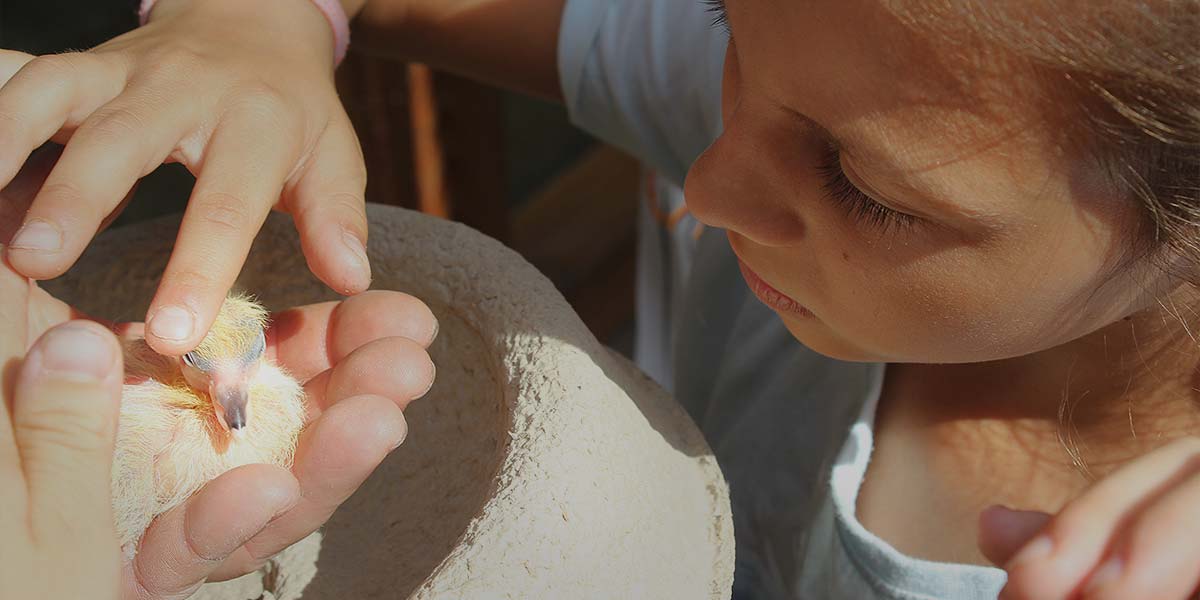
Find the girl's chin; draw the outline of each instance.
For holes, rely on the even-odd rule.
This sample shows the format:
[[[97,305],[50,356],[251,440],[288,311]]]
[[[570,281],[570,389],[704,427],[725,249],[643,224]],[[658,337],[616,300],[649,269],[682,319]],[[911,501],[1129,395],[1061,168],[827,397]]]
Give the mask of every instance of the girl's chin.
[[[851,362],[885,362],[884,358],[867,351],[845,339],[838,336],[820,321],[802,316],[795,316],[780,313],[780,318],[793,337],[806,347],[822,355],[839,360]]]

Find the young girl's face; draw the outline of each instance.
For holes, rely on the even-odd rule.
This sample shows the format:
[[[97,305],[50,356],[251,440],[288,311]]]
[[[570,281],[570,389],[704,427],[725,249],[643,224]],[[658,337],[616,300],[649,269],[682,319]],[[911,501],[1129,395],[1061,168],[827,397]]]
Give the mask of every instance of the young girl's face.
[[[724,132],[693,165],[684,188],[690,209],[702,222],[725,229],[749,283],[803,343],[822,353],[849,360],[932,362],[982,361],[1026,354],[1083,336],[1144,306],[1153,270],[1123,265],[1139,215],[1136,205],[1111,189],[1100,167],[1061,135],[1067,117],[1054,115],[1055,97],[1028,69],[982,47],[956,47],[912,32],[874,0],[799,2],[775,0],[726,0],[727,22],[732,34],[724,70]]]

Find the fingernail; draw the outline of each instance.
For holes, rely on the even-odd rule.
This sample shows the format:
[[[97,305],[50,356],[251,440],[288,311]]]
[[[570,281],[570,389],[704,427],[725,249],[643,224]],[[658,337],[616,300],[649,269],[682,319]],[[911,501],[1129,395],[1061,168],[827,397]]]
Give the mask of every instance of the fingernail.
[[[273,496],[267,504],[276,506],[271,519],[267,522],[269,524],[285,514],[298,505],[301,498],[301,495],[298,490],[294,491],[290,490],[286,493],[278,493]]]
[[[1085,593],[1095,590],[1106,584],[1118,579],[1123,571],[1123,560],[1119,557],[1112,557],[1092,574],[1085,589]]]
[[[158,310],[150,320],[148,325],[150,333],[154,336],[164,340],[179,341],[190,339],[193,333],[195,320],[191,312],[181,306],[167,306]]]
[[[407,437],[407,429],[404,429],[398,440],[393,443],[389,452],[394,451],[400,447],[406,441]]]
[[[431,368],[432,374],[430,378],[430,382],[423,392],[413,398],[415,400],[422,398],[428,394],[432,389],[436,382],[436,364],[431,362]]]
[[[370,272],[369,259],[362,241],[348,231],[343,231],[342,238],[343,243],[352,254],[362,271],[369,280]]]
[[[112,341],[105,339],[97,332],[80,325],[67,324],[53,329],[45,334],[41,343],[35,351],[41,372],[53,377],[85,382],[96,382],[105,380],[113,369],[115,354]]]
[[[1005,566],[1005,570],[1010,570],[1024,564],[1043,559],[1050,555],[1053,548],[1053,544],[1049,537],[1042,534],[1029,543],[1012,558]]]
[[[41,220],[30,220],[21,227],[10,243],[10,248],[50,252],[61,250],[63,239],[61,231],[51,223]]]

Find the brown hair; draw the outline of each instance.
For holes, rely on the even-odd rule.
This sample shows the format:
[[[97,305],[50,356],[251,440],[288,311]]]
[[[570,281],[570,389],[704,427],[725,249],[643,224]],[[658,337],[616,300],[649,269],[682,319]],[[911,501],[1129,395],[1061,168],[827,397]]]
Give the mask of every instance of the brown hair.
[[[1200,284],[1200,0],[1164,0],[1101,2],[1090,0],[1045,0],[1002,2],[983,0],[884,0],[893,14],[911,28],[954,41],[986,43],[1034,66],[1039,72],[1067,85],[1068,98],[1077,106],[1072,133],[1107,170],[1111,183],[1141,205],[1144,218],[1134,225],[1134,243],[1124,262],[1153,256],[1166,271],[1194,284]],[[1065,389],[1059,407],[1059,440],[1080,473],[1089,480],[1095,479],[1080,450],[1072,417],[1076,403]]]
[[[1184,257],[1189,266],[1187,280],[1200,283],[1200,155],[1200,0],[1169,0],[1102,2],[1087,0],[1045,0],[1038,2],[993,2],[986,0],[900,0],[886,4],[905,25],[949,39],[983,41],[1026,61],[1053,78],[1065,82],[1079,103],[1080,124],[1089,148],[1119,186],[1144,207],[1143,235],[1138,236],[1139,257],[1166,249],[1166,255]]]

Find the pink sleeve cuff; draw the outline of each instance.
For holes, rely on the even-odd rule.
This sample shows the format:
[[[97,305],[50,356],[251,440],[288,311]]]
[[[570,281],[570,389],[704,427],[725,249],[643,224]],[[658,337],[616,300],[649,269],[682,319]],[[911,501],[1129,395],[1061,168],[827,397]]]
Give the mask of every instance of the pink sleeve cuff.
[[[310,0],[324,15],[333,30],[334,40],[334,62],[335,66],[339,65],[344,58],[348,47],[350,35],[348,18],[339,0]],[[157,0],[141,0],[139,11],[139,25],[145,25]]]

